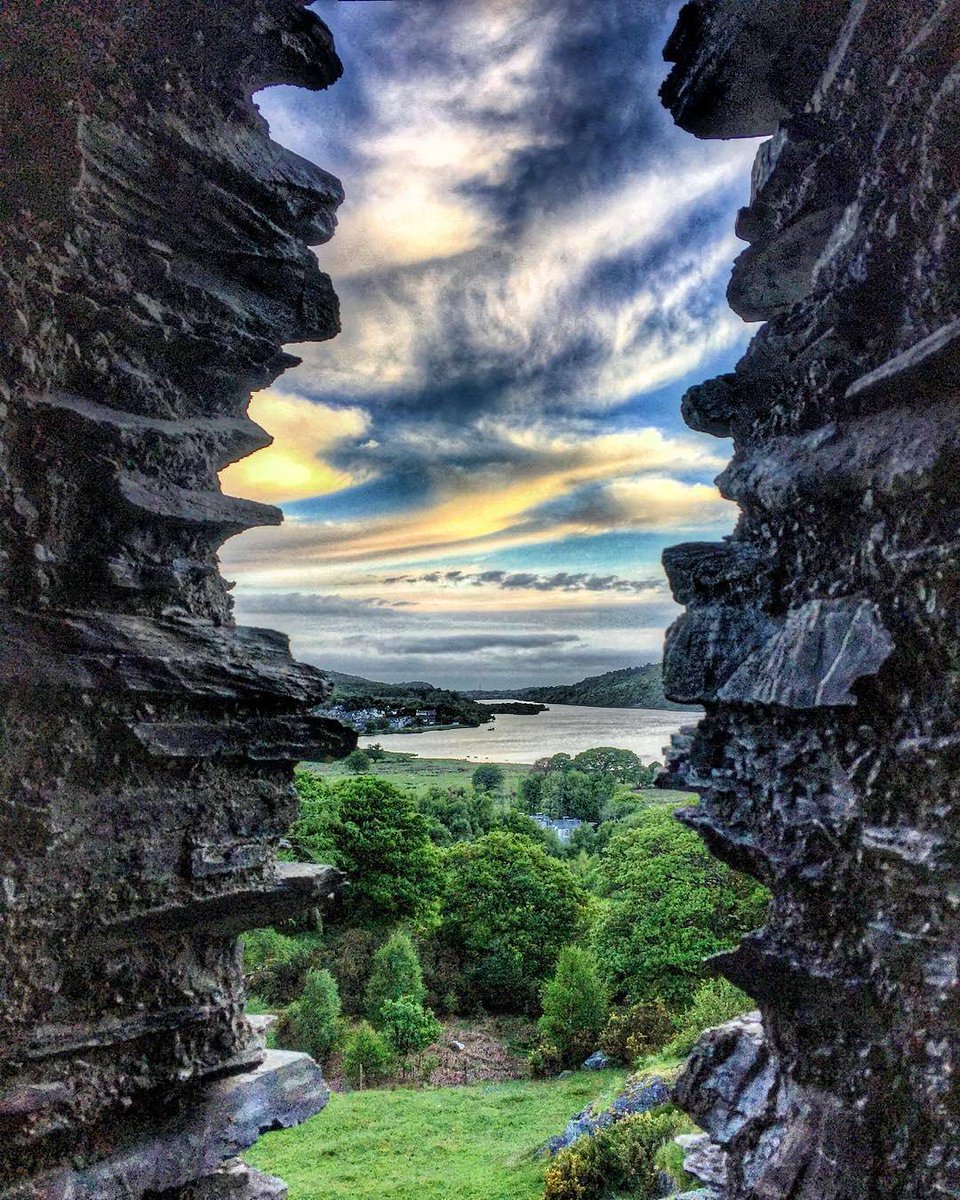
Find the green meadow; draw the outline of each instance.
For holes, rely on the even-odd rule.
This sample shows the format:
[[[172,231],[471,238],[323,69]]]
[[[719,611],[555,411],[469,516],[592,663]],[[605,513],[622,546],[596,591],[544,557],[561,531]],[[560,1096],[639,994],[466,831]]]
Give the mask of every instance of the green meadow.
[[[537,1200],[542,1193],[545,1162],[537,1152],[550,1137],[561,1132],[571,1116],[593,1101],[609,1102],[626,1077],[623,1071],[580,1072],[561,1079],[440,1088],[373,1090],[333,1094],[326,1110],[300,1127],[268,1134],[243,1156],[248,1163],[289,1182],[289,1200]]]

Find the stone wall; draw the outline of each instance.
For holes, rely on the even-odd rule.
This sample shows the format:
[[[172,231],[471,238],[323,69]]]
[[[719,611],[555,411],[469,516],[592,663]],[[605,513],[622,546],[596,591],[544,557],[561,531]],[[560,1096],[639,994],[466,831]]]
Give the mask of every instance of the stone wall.
[[[757,999],[762,1015],[708,1035],[695,1053],[678,1090],[686,1107],[729,1153],[727,1195],[738,1200],[916,1200],[960,1195],[960,988],[958,984],[960,873],[960,195],[960,4],[952,0],[697,0],[685,6],[665,54],[675,64],[662,93],[677,122],[701,137],[768,136],[758,151],[749,206],[739,213],[737,232],[749,245],[736,262],[728,299],[745,320],[765,322],[734,373],[692,389],[682,406],[691,427],[734,440],[734,457],[718,485],[741,509],[735,535],[720,544],[678,546],[664,556],[674,593],[688,610],[668,634],[666,684],[674,700],[703,702],[708,713],[693,736],[679,742],[669,770],[702,797],[684,816],[722,859],[759,877],[774,893],[766,926],[718,961],[719,970]]]
[[[0,1196],[55,1198],[173,1195],[192,1180],[189,1197],[278,1195],[277,1185],[219,1165],[268,1127],[302,1119],[324,1105],[327,1093],[316,1065],[299,1055],[266,1055],[245,1019],[236,934],[326,901],[340,882],[331,868],[278,866],[274,849],[293,815],[292,761],[346,752],[356,735],[308,712],[330,694],[322,673],[292,661],[285,638],[268,630],[236,628],[216,552],[226,538],[251,526],[278,523],[277,509],[221,495],[216,472],[271,441],[245,414],[249,395],[295,361],[280,346],[337,334],[337,297],[308,246],[330,238],[342,192],[337,179],[271,142],[250,95],[272,82],[326,88],[341,72],[328,30],[296,0],[78,0],[53,3],[14,0],[0,8],[0,649]]]

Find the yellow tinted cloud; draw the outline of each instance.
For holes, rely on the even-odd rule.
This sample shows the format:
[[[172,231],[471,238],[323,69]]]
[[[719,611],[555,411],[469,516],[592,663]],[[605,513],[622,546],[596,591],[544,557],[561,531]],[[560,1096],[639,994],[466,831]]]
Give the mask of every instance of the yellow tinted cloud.
[[[692,439],[666,437],[657,430],[646,429],[573,441],[538,437],[535,432],[516,433],[511,440],[532,452],[528,463],[493,464],[478,472],[450,476],[429,505],[373,520],[317,524],[300,523],[285,530],[252,531],[231,542],[226,557],[232,569],[249,579],[314,587],[339,563],[368,561],[395,562],[414,556],[441,556],[465,550],[494,550],[616,528],[680,529],[729,521],[734,510],[712,486],[672,478],[669,471],[717,465],[717,461]],[[598,501],[576,505],[552,519],[539,511],[546,503],[570,497],[583,485],[600,485]]]
[[[227,467],[219,475],[224,493],[270,503],[279,503],[326,494],[350,486],[360,480],[324,461],[320,455],[346,440],[362,436],[369,426],[368,416],[359,408],[335,408],[292,394],[281,394],[268,389],[252,395],[249,416],[275,438],[272,445]]]

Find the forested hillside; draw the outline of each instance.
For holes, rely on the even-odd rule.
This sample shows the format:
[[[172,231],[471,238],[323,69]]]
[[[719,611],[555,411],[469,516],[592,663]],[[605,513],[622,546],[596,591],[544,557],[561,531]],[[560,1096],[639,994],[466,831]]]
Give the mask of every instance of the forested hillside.
[[[471,692],[465,693],[478,699],[487,696],[552,703],[601,707],[662,709],[684,711],[690,710],[690,706],[676,704],[666,699],[663,688],[661,663],[647,663],[642,665],[612,671],[589,677],[574,683],[531,687],[495,693]]]

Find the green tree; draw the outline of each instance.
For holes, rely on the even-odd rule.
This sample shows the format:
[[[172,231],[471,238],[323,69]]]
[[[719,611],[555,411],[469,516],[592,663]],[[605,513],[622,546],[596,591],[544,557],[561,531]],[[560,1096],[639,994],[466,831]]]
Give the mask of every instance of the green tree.
[[[588,775],[576,768],[565,771],[553,771],[543,776],[540,795],[541,811],[546,815],[556,819],[570,817],[593,823],[600,821],[604,805],[612,795],[615,785],[612,776],[604,774]]]
[[[407,995],[394,1000],[387,1000],[383,1007],[383,1035],[389,1045],[405,1062],[413,1055],[421,1055],[426,1048],[439,1037],[442,1031],[442,1024],[430,1011]]]
[[[408,935],[399,932],[392,935],[376,952],[365,995],[366,1015],[373,1025],[379,1028],[382,1024],[384,1008],[386,1002],[406,997],[421,1005],[425,997],[425,989],[419,957],[416,948]]]
[[[430,841],[430,826],[411,797],[383,779],[367,776],[347,780],[318,794],[304,796],[299,775],[296,782],[301,795],[301,814],[288,835],[298,857],[308,861],[331,862],[346,872],[350,882],[350,913],[356,923],[374,926],[409,918],[420,918],[435,905],[442,881],[437,850]]]
[[[524,812],[529,813],[540,813],[541,795],[544,778],[544,773],[532,771],[521,779],[518,791],[518,799]]]
[[[340,1000],[336,982],[328,970],[313,970],[307,974],[303,993],[299,999],[285,1009],[277,1028],[278,1041],[285,1047],[306,1051],[320,1062],[327,1057],[338,1041],[342,1027],[340,1016]]]
[[[600,980],[596,962],[590,953],[579,946],[569,945],[560,950],[554,975],[545,985],[543,991],[543,1013],[538,1022],[539,1032],[546,1042],[559,1050],[563,1065],[568,1066],[583,1060],[597,1047],[599,1037],[606,1023],[608,1008],[605,990]]]
[[[669,810],[653,809],[638,815],[638,824],[611,837],[601,864],[607,900],[594,929],[594,945],[602,974],[612,994],[632,1002],[662,997],[672,1009],[688,1006],[703,972],[704,958],[730,946],[763,919],[768,893],[753,880],[734,872],[711,856],[698,835],[680,825]]]
[[[381,1082],[392,1074],[395,1064],[395,1054],[386,1039],[367,1022],[362,1022],[346,1039],[343,1056],[343,1068],[345,1076],[351,1084],[359,1088]]]
[[[471,843],[460,843],[446,852],[447,880],[443,899],[441,936],[456,951],[468,983],[483,1004],[493,1011],[536,1011],[540,985],[552,970],[561,947],[577,936],[585,913],[586,895],[567,867],[525,836],[495,831]]]
[[[572,768],[573,760],[572,756],[564,752],[559,752],[551,756],[542,757],[534,762],[532,770],[536,773],[546,774],[552,771],[564,771]]]
[[[617,783],[635,786],[646,780],[646,771],[639,757],[633,751],[604,746],[582,751],[573,758],[572,767],[587,774],[601,774],[609,776]]]
[[[364,750],[357,748],[349,753],[343,760],[344,766],[350,771],[355,774],[363,774],[369,772],[371,765],[371,758]]]
[[[379,743],[374,743],[366,748],[365,752],[372,763],[382,761],[386,758],[386,752]]]
[[[498,791],[502,788],[504,781],[504,772],[499,766],[493,763],[483,763],[476,768],[472,776],[472,785],[476,791],[488,793]]]

